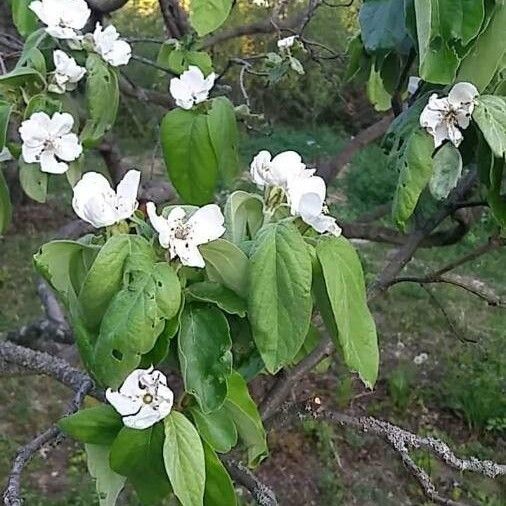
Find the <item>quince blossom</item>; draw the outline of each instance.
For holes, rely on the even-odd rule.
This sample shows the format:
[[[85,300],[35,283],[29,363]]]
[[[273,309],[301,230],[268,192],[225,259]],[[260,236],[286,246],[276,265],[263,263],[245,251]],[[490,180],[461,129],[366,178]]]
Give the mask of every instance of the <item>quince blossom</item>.
[[[293,216],[299,216],[306,223],[314,228],[317,232],[322,233],[328,232],[337,236],[342,233],[334,218],[325,214],[326,210],[325,202],[326,194],[326,185],[322,178],[314,175],[316,169],[308,169],[297,152],[293,151],[285,151],[273,157],[268,151],[261,151],[254,158],[250,166],[250,175],[259,188],[277,187],[282,189],[290,206],[290,211]]]
[[[122,417],[124,425],[130,428],[142,430],[150,427],[170,414],[173,404],[174,393],[167,385],[167,377],[161,372],[151,367],[147,369],[138,369],[133,371],[125,380],[121,387],[116,391],[108,388],[106,392],[106,398]]]
[[[289,179],[298,177],[305,178],[312,176],[316,170],[312,169],[307,169],[300,155],[294,151],[287,151],[280,153],[273,158],[269,151],[261,150],[254,158],[250,166],[250,173],[253,180],[261,190],[266,186],[277,186],[286,189],[288,184]]]
[[[300,216],[303,221],[319,233],[330,233],[337,236],[341,235],[342,230],[337,224],[335,218],[325,214],[327,209],[325,204],[326,194],[326,186],[324,180],[318,176],[312,176],[308,178],[295,178],[290,181],[288,188],[288,200],[290,204],[291,215]]]
[[[94,172],[86,172],[80,181],[74,186],[72,205],[75,212],[80,218],[97,228],[109,226],[130,218],[138,207],[137,196],[140,179],[140,172],[136,170],[130,170],[118,184],[116,192],[112,189],[107,179],[101,174]]]
[[[103,59],[113,66],[127,65],[130,59],[132,51],[130,45],[125,41],[119,39],[119,34],[114,26],[110,25],[103,29],[102,25],[97,21],[95,30],[93,33],[93,41],[96,52],[101,55]]]
[[[190,65],[188,70],[184,71],[179,78],[172,78],[170,82],[170,92],[175,101],[177,106],[187,110],[191,109],[195,105],[207,100],[209,93],[213,86],[216,76],[214,72],[205,77],[199,67]]]
[[[54,113],[52,117],[43,112],[36,112],[27,120],[23,121],[19,129],[22,140],[22,157],[26,163],[40,163],[41,171],[56,174],[63,174],[69,169],[68,163],[77,159],[82,154],[82,147],[76,134],[71,132],[74,122],[73,117],[67,113]]]
[[[80,66],[76,63],[75,59],[69,56],[61,50],[55,50],[53,53],[53,60],[55,65],[54,80],[49,86],[49,91],[60,94],[76,89],[77,84],[86,72],[86,69]]]
[[[294,45],[296,37],[296,35],[294,35],[278,40],[277,42],[277,46],[279,49],[286,50],[290,48]]]
[[[472,113],[474,109],[475,100],[479,94],[475,86],[470,83],[462,82],[453,86],[447,97],[437,98],[437,94],[432,94],[429,99],[428,103],[423,110],[420,116],[420,125],[427,130],[428,133],[434,137],[435,148],[439,147],[447,138],[457,148],[463,139],[461,130],[465,129],[469,126]]]
[[[85,0],[38,0],[30,3],[29,7],[47,27],[45,29],[48,34],[56,38],[61,39],[78,40],[82,37],[79,32],[84,28],[90,16],[91,12]]]
[[[214,204],[209,204],[198,209],[187,219],[185,210],[181,207],[176,207],[170,211],[167,218],[157,215],[154,203],[149,202],[146,207],[149,218],[154,228],[158,233],[160,245],[164,248],[168,248],[171,260],[178,256],[184,266],[205,268],[205,262],[198,248],[199,245],[208,243],[221,237],[225,233],[224,222],[224,217],[219,207]]]

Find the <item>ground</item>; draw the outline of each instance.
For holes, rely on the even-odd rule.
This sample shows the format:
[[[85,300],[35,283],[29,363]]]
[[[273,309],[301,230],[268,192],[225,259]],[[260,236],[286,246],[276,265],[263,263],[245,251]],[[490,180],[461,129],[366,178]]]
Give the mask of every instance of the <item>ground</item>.
[[[390,293],[372,306],[379,333],[381,352],[380,380],[372,393],[346,371],[337,357],[325,371],[316,371],[294,389],[293,396],[302,400],[315,392],[327,406],[382,418],[419,433],[435,435],[452,444],[458,454],[506,461],[505,429],[506,425],[505,387],[506,361],[501,344],[506,336],[506,313],[452,287],[432,287],[429,292],[417,285],[404,284],[393,288]],[[322,423],[313,422],[297,427],[273,432],[270,437],[271,456],[257,472],[276,492],[281,505],[428,505],[414,481],[407,476],[396,456],[382,442],[350,430],[337,429]],[[0,240],[0,331],[16,327],[39,316],[41,308],[36,295],[31,256],[71,214],[58,191],[46,207],[34,204],[16,210],[15,223],[5,238]],[[69,392],[47,378],[0,378],[0,483],[18,445],[56,420],[69,400]],[[76,506],[97,504],[93,484],[87,473],[84,453],[80,445],[68,441],[47,455],[39,455],[28,468],[24,482],[27,506]],[[386,168],[378,147],[372,147],[351,165],[350,178],[341,180],[332,195],[337,215],[348,218],[365,210],[358,208],[360,201],[372,206],[381,202],[381,192],[371,193],[381,187],[388,188],[391,183],[387,178],[379,179],[368,191],[360,186],[359,172],[377,176]],[[505,483],[452,473],[424,452],[417,452],[416,461],[427,469],[447,496],[486,506],[506,505]],[[308,131],[282,130],[269,138],[255,138],[244,147],[244,160],[260,148],[269,147],[275,152],[281,149],[297,148],[313,160],[335,152],[339,144],[328,130]],[[412,272],[427,270],[445,263],[485,240],[487,226],[485,222],[480,232],[469,236],[458,246],[419,252],[409,268]],[[458,271],[478,276],[505,294],[504,254],[495,251]],[[359,243],[359,248],[369,280],[385,261],[387,248],[369,243]],[[132,155],[132,163],[139,167],[149,167],[154,154]],[[122,504],[137,505],[136,500],[128,492],[122,499]],[[428,358],[417,366],[413,360],[424,352]],[[240,501],[250,504],[245,492]]]

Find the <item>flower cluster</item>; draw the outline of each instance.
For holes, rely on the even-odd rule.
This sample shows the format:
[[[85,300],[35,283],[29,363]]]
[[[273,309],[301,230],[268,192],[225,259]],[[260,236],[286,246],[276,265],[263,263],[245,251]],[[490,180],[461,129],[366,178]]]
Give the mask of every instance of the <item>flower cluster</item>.
[[[46,33],[58,39],[67,40],[70,47],[74,49],[82,47],[82,43],[87,36],[83,35],[82,31],[90,18],[91,12],[85,0],[37,0],[30,3],[29,7],[46,26]],[[119,40],[119,34],[114,26],[110,25],[103,29],[102,25],[97,22],[95,30],[89,40],[92,47],[105,61],[114,66],[126,65],[131,57],[131,46],[125,41]],[[71,70],[72,75],[76,75],[75,60],[72,64],[60,56],[54,56],[56,66],[57,57],[61,62],[62,67],[65,62],[64,72],[59,72],[57,67],[57,74],[68,75]],[[75,82],[80,79],[82,75]]]
[[[449,140],[453,143],[455,147],[459,146],[463,139],[463,135],[461,130],[468,128],[473,110],[475,105],[475,101],[479,94],[475,86],[470,83],[462,82],[454,85],[447,97],[438,98],[437,94],[432,94],[429,99],[428,103],[423,110],[420,116],[420,125],[427,130],[428,133],[434,137],[434,143],[436,148],[442,145],[445,140]]]
[[[59,94],[63,94],[68,91],[72,91],[76,88],[78,83],[86,73],[86,69],[77,64],[74,58],[70,57],[64,52],[60,50],[55,50],[53,53],[53,58],[55,69],[53,76],[53,82],[48,86],[49,91]]]
[[[322,178],[314,175],[315,170],[306,168],[300,155],[292,150],[281,153],[274,157],[267,151],[261,151],[255,157],[250,166],[250,173],[253,180],[259,188],[264,189],[277,188],[281,189],[286,197],[292,216],[297,216],[319,233],[327,232],[339,237],[341,230],[334,218],[326,214],[327,210],[325,202],[326,196],[326,185]]]

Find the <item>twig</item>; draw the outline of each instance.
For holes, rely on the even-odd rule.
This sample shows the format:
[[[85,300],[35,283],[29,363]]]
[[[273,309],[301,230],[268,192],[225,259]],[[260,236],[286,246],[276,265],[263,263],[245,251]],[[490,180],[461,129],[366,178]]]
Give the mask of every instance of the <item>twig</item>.
[[[343,413],[323,408],[320,401],[317,397],[314,401],[283,406],[278,414],[269,421],[271,426],[279,425],[284,426],[294,420],[302,421],[309,419],[323,420],[343,426],[356,428],[367,434],[372,434],[381,438],[389,444],[400,457],[409,471],[418,481],[428,498],[440,504],[455,506],[459,504],[449,499],[440,496],[427,473],[414,462],[409,453],[413,449],[423,449],[429,451],[450,467],[459,471],[469,471],[486,476],[490,478],[506,475],[506,465],[487,460],[480,460],[475,458],[465,459],[458,458],[446,443],[430,436],[419,436],[391,423],[371,417],[356,417]]]
[[[224,456],[223,461],[235,482],[242,485],[247,489],[248,489],[259,506],[276,506],[278,503],[274,492],[264,484],[244,465],[240,462],[234,461]]]
[[[48,444],[55,446],[59,444],[63,438],[63,434],[57,426],[53,425],[48,429],[37,436],[31,441],[17,451],[16,455],[11,468],[4,493],[4,502],[5,506],[21,506],[23,502],[21,495],[21,476],[24,469],[38,451]],[[81,383],[74,396],[66,413],[66,415],[76,412],[82,404],[86,395],[91,389],[93,385],[91,380],[88,378]]]

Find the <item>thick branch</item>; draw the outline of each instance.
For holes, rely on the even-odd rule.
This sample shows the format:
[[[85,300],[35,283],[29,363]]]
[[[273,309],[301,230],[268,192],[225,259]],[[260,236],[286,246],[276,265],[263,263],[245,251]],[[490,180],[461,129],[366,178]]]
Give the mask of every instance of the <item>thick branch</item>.
[[[53,378],[76,392],[78,392],[83,383],[90,380],[89,376],[84,372],[79,369],[73,367],[65,361],[50,354],[29,349],[12,343],[7,341],[0,342],[0,364],[15,365],[20,366],[36,374],[45,375]],[[91,391],[93,395],[102,400],[104,399],[103,392],[96,388]]]
[[[187,17],[185,12],[180,5],[179,0],[158,0],[165,26],[168,38],[174,38],[179,39],[187,33],[189,29]]]

